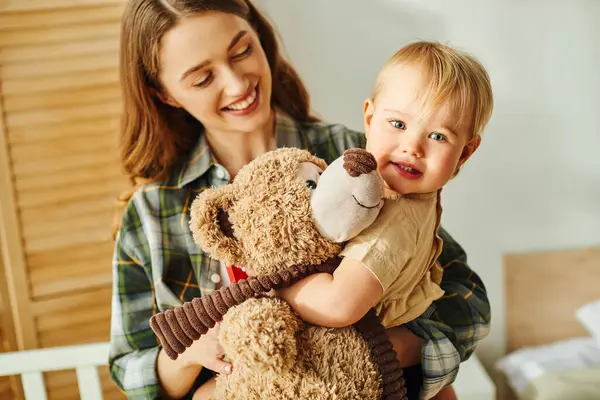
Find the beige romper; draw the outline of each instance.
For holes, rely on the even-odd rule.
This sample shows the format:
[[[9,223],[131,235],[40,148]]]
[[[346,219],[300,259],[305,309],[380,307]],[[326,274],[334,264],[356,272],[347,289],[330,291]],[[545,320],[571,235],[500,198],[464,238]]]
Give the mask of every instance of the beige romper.
[[[375,222],[346,245],[340,255],[360,261],[375,275],[383,289],[383,296],[375,308],[383,324],[387,328],[400,325],[412,320],[424,313],[433,301],[441,297],[444,292],[439,286],[442,276],[442,269],[437,261],[442,248],[442,240],[437,234],[441,216],[440,191],[424,194],[399,195],[386,189],[384,206]]]

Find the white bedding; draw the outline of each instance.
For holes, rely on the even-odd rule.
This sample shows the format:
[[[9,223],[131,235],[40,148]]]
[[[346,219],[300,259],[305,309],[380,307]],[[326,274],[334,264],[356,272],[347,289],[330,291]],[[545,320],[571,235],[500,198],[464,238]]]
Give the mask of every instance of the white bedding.
[[[504,374],[513,390],[521,400],[556,400],[560,399],[577,400],[600,399],[600,299],[581,307],[576,313],[576,317],[589,332],[590,337],[575,338],[546,345],[520,349],[502,358],[497,362],[496,367]]]
[[[518,350],[504,357],[497,362],[496,367],[503,372],[513,390],[519,395],[532,383],[543,375],[552,372],[584,369],[592,367],[600,367],[600,348],[593,338],[577,338],[542,346]]]
[[[548,372],[532,381],[519,396],[519,400],[595,400],[600,399],[600,368],[585,368],[579,369]]]

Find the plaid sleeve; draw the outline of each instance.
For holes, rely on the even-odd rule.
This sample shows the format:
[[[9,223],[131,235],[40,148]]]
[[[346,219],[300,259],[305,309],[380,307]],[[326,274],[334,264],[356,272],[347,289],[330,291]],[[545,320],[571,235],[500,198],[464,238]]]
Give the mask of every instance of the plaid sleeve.
[[[159,398],[159,385],[156,370],[156,360],[158,353],[158,342],[149,325],[149,320],[155,311],[154,287],[142,260],[148,260],[148,244],[142,230],[141,222],[134,205],[131,201],[124,217],[121,229],[117,237],[113,260],[113,286],[109,365],[112,378],[129,399],[152,399]]]
[[[485,287],[478,275],[468,267],[464,249],[440,226],[439,233],[444,242],[443,250],[439,258],[440,264],[445,268],[441,286],[445,293],[444,297],[435,302],[427,313],[406,325],[413,333],[425,340],[422,354],[423,382],[421,398],[429,399],[455,380],[460,363],[470,357],[479,342],[488,335],[491,316],[489,303]]]

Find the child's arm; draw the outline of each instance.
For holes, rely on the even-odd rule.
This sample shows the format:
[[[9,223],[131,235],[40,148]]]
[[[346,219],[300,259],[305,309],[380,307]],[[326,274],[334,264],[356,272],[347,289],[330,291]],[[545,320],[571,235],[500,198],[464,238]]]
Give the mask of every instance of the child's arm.
[[[333,275],[322,273],[311,275],[290,287],[278,291],[279,296],[289,303],[292,308],[297,312],[304,321],[317,325],[336,328],[352,325],[363,317],[380,299],[383,293],[382,287],[378,280],[372,272],[360,262],[345,256]]]

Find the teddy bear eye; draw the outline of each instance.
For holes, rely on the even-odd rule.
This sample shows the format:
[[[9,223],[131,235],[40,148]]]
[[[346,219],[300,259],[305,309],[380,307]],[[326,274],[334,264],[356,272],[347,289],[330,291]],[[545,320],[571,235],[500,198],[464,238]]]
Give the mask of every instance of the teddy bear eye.
[[[311,189],[316,189],[317,185],[317,183],[313,180],[306,180],[306,186]]]

